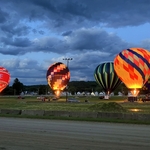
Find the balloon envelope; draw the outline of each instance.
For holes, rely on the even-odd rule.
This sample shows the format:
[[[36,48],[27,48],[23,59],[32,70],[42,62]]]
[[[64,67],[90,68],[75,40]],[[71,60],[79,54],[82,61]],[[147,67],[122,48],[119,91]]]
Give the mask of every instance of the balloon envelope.
[[[102,87],[106,94],[110,94],[113,91],[120,85],[121,81],[118,77],[114,70],[114,67],[113,62],[106,62],[108,63],[103,63],[98,65],[95,70],[94,75],[96,82]]]
[[[142,88],[144,84],[145,84],[149,77],[150,73],[150,64],[149,62],[150,58],[149,51],[146,50],[142,48],[132,48],[121,51],[115,58],[114,61],[114,68],[118,76],[127,87],[127,88],[132,89],[137,89]]]
[[[10,81],[10,75],[8,71],[8,70],[3,67],[0,67],[0,92],[5,89],[8,85]]]
[[[147,82],[144,84],[143,89],[144,90],[150,91],[150,77]]]
[[[67,85],[70,79],[70,73],[68,67],[64,64],[60,62],[58,62],[53,64],[48,68],[46,77],[49,85],[52,89],[54,91],[62,91]]]

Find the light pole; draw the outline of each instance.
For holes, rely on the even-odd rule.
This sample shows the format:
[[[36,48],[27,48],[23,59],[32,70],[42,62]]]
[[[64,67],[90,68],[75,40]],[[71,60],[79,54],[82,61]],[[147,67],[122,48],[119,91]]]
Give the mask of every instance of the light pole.
[[[67,66],[69,70],[69,61],[73,60],[73,58],[63,58],[63,60],[67,61]],[[67,103],[68,95],[68,86],[66,86],[66,101]]]
[[[67,66],[69,69],[69,61],[74,59],[72,58],[64,58],[62,59],[67,61]]]

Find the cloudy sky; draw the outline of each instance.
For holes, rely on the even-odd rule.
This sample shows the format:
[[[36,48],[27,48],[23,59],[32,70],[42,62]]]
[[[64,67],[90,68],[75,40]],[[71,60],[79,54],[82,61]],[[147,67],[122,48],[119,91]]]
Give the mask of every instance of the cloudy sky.
[[[121,51],[127,48],[134,47],[141,47],[150,50],[150,0],[0,0],[0,65],[6,68],[11,73],[11,80],[10,85],[12,85],[16,77],[25,85],[47,84],[46,75],[47,70],[50,65],[55,62],[60,62],[67,63],[62,58],[73,58],[73,60],[69,62],[69,67],[71,74],[71,81],[94,81],[94,76],[93,76],[95,68],[102,62],[113,61],[116,55]]]

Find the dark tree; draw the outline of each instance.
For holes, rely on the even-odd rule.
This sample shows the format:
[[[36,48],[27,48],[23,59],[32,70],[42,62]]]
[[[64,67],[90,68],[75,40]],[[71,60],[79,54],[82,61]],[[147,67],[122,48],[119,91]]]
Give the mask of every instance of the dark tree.
[[[1,93],[1,95],[13,95],[13,88],[12,87],[8,85]]]
[[[19,95],[23,90],[23,83],[20,82],[18,78],[17,77],[14,81],[13,85],[12,86],[14,90],[14,95]]]
[[[71,86],[69,87],[68,85],[68,90],[73,96],[76,92],[77,91],[75,86]],[[66,92],[66,87],[65,90]]]
[[[38,94],[41,95],[48,93],[47,92],[47,85],[40,85],[38,89]]]

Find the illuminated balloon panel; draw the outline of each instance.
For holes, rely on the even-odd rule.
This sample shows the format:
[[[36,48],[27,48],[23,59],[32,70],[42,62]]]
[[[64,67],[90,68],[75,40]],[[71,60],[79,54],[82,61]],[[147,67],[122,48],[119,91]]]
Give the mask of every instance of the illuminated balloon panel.
[[[124,83],[129,89],[133,89],[142,88],[145,83],[148,79],[150,74],[150,64],[149,62],[150,58],[149,51],[146,50],[142,48],[132,48],[124,50],[117,55],[114,60],[114,68],[118,76]]]
[[[97,66],[95,70],[94,75],[96,82],[102,87],[106,94],[110,94],[113,91],[120,85],[121,81],[118,77],[114,70],[114,67],[113,62],[109,62],[105,63],[102,63]]]
[[[10,75],[8,71],[8,70],[3,67],[0,67],[0,92],[5,89],[8,85],[10,81]]]
[[[67,85],[70,79],[70,73],[68,67],[64,64],[60,62],[58,62],[53,64],[48,68],[46,77],[49,85],[52,89],[53,90],[62,91]]]

